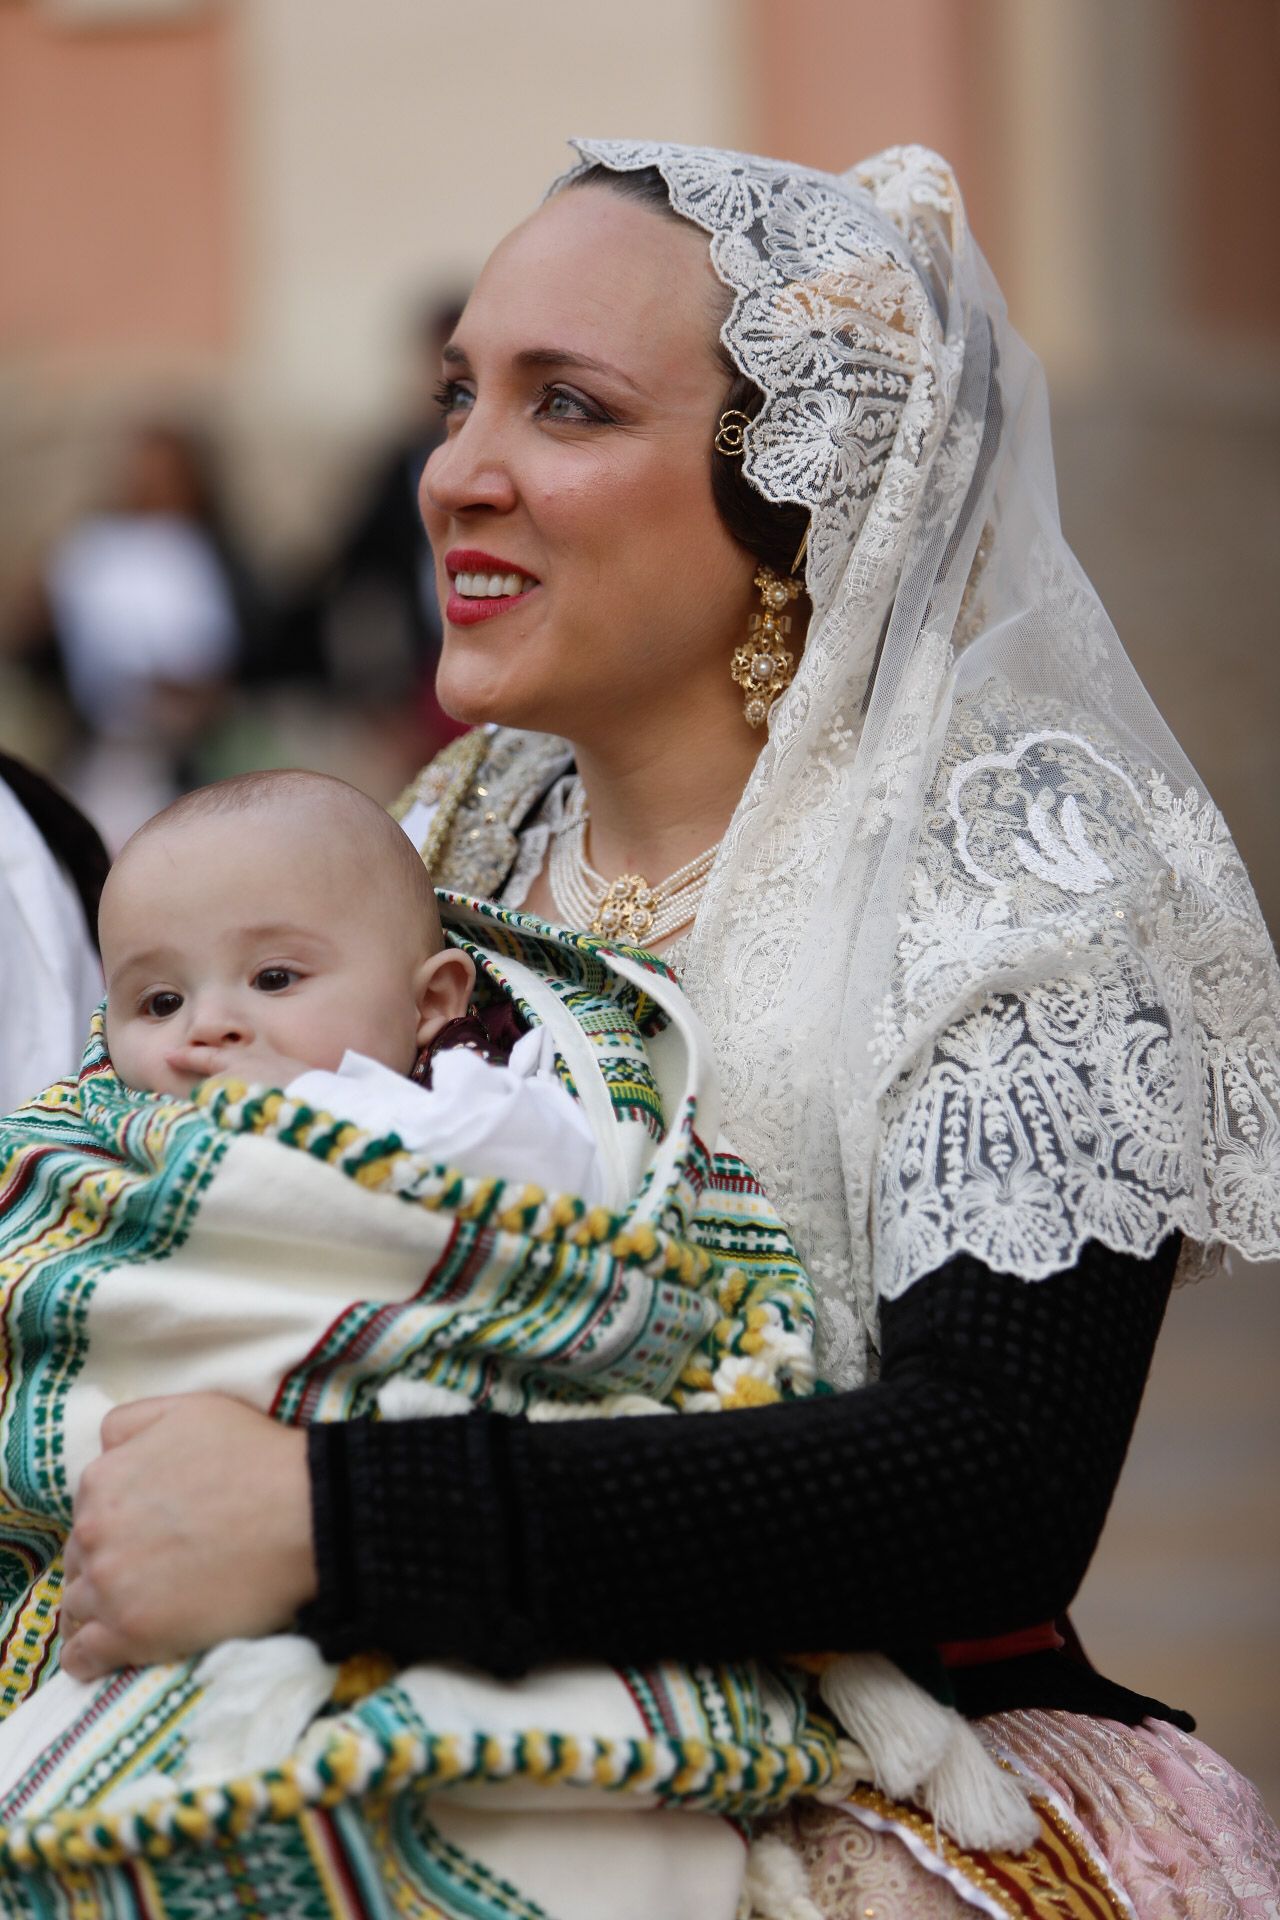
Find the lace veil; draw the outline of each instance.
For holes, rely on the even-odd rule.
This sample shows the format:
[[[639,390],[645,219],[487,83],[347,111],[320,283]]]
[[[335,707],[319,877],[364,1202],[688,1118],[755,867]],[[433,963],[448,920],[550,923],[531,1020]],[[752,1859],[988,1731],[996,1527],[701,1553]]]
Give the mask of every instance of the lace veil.
[[[735,1146],[756,1166],[809,1263],[821,1295],[827,1376],[842,1385],[865,1378],[877,1304],[961,1250],[1032,1281],[1070,1265],[1088,1238],[1143,1255],[1178,1227],[1196,1265],[1232,1246],[1257,1259],[1280,1252],[1280,976],[1253,892],[1222,820],[1142,686],[1059,528],[1044,381],[1037,361],[1011,328],[945,161],[920,147],[893,148],[837,177],[751,156],[662,144],[575,141],[584,165],[661,171],[676,211],[709,232],[712,263],[733,297],[722,339],[766,399],[745,437],[745,474],[765,497],[811,509],[806,581],[814,610],[802,659],[726,836],[686,952],[685,985],[713,1034]]]

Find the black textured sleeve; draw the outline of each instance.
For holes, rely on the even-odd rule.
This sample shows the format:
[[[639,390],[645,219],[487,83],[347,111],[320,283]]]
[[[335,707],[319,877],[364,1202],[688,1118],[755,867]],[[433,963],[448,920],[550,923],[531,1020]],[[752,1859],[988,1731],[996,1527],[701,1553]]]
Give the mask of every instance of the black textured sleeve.
[[[301,1623],[331,1658],[374,1645],[403,1658],[458,1658],[505,1676],[557,1657],[626,1662],[913,1644],[995,1635],[1060,1614],[1076,1592],[1096,1543],[1128,1445],[1176,1262],[1176,1235],[1146,1262],[1090,1244],[1073,1270],[1030,1284],[959,1256],[881,1309],[882,1377],[860,1390],[770,1408],[721,1414],[541,1424],[495,1415],[313,1427],[310,1454],[320,1591]]]

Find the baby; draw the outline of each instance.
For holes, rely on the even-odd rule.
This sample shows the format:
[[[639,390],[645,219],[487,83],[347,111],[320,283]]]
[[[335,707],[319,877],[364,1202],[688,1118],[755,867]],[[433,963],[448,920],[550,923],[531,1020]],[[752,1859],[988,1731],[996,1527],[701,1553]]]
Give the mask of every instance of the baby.
[[[405,1146],[448,1162],[460,1171],[514,1179],[596,1199],[600,1182],[595,1141],[581,1110],[557,1079],[545,1028],[523,1035],[504,1068],[460,1047],[435,1056],[429,1089],[407,1078],[445,1027],[466,1014],[476,972],[469,956],[445,944],[431,879],[405,834],[375,802],[341,780],[310,772],[250,773],[189,794],[146,823],[128,842],[112,869],[102,896],[99,928],[107,990],[107,1037],[113,1067],[129,1088],[186,1096],[198,1082],[218,1073],[273,1087],[369,1130],[397,1133]]]
[[[58,1661],[57,1634],[93,1580],[57,1558],[113,1408],[168,1393],[224,1393],[294,1425],[472,1412],[542,1419],[733,1410],[807,1392],[814,1381],[812,1289],[782,1226],[748,1171],[717,1139],[715,1083],[705,1037],[673,980],[622,951],[581,947],[572,937],[460,907],[483,972],[546,1016],[500,1069],[461,1048],[437,1047],[428,1091],[405,1076],[469,1003],[473,962],[444,944],[428,878],[402,830],[348,786],[310,774],[255,775],[189,796],[134,836],[110,876],[101,911],[112,1075],[95,1031],[84,1072],[1,1121],[0,1557],[19,1571],[0,1600],[0,1647],[20,1645],[0,1735],[0,1910],[17,1873],[53,1850],[77,1899],[93,1864],[92,1913],[120,1912],[163,1846],[164,1912],[252,1899],[284,1912],[304,1872],[321,1911],[334,1858],[355,1884],[399,1888],[422,1909],[507,1909],[511,1885],[558,1914],[595,1915],[602,1860],[634,1913],[698,1916],[738,1911],[744,1860],[736,1818],[754,1798],[821,1786],[851,1762],[793,1679],[742,1661],[624,1670],[586,1660],[499,1680],[451,1659],[341,1677],[307,1638],[288,1632],[78,1683]],[[908,1758],[897,1745],[902,1677],[853,1664],[832,1669],[859,1741],[878,1728],[926,1807],[953,1788],[958,1719],[911,1689]],[[510,1545],[461,1482],[446,1553],[505,1556]],[[181,1098],[211,1073],[287,1089],[301,1108],[211,1088],[207,1108]],[[440,1463],[496,1443],[497,1428],[462,1420]],[[400,1585],[381,1582],[391,1652],[402,1626]],[[556,1078],[551,1032],[582,1104]],[[454,1180],[441,1166],[516,1183]],[[388,1151],[388,1131],[421,1155]],[[350,1136],[322,1114],[357,1121]]]
[[[701,1239],[721,1232],[740,1179],[697,1214],[708,1158],[692,1129],[708,1074],[700,1037],[673,986],[620,956],[603,963],[589,1017],[551,983],[574,985],[573,955],[534,929],[492,959],[546,1015],[500,1068],[447,1041],[476,984],[472,958],[445,944],[431,882],[407,836],[370,800],[332,778],[281,772],[235,779],[187,796],[138,831],[111,870],[99,912],[112,1075],[93,1071],[0,1125],[0,1164],[16,1202],[0,1212],[1,1307],[33,1332],[0,1353],[0,1402],[18,1447],[0,1446],[0,1555],[20,1523],[48,1546],[26,1592],[0,1596],[0,1620],[36,1618],[51,1649],[64,1590],[55,1556],[111,1408],[158,1393],[222,1392],[297,1423],[493,1411],[542,1418],[677,1411],[673,1395],[706,1335],[755,1311],[758,1259],[727,1310],[715,1288],[725,1269]],[[450,1663],[412,1662],[364,1699],[330,1704],[338,1676],[306,1638],[286,1632],[82,1683],[26,1644],[30,1698],[0,1723],[0,1827],[83,1815],[81,1781],[94,1780],[93,1815],[126,1823],[132,1852],[137,1812],[272,1775],[322,1780],[332,1738],[367,1753],[366,1719],[418,1773],[445,1771],[451,1752],[549,1753],[539,1728],[565,1726],[644,1757],[671,1728],[647,1722],[627,1678],[590,1662],[508,1683]],[[715,1911],[733,1912],[743,1869],[740,1837],[719,1819],[657,1809],[637,1785],[642,1821],[614,1808],[609,1784],[586,1822],[545,1821],[542,1786],[505,1806],[505,1780],[475,1808],[432,1794],[434,1848],[477,1850],[479,1885],[516,1875],[560,1911],[589,1912],[594,1865],[606,1851],[647,1912],[707,1912],[706,1878],[728,1890]],[[374,1873],[426,1894],[439,1870],[418,1829],[393,1837],[345,1773],[344,1832]],[[215,1115],[181,1103],[211,1075],[277,1088],[376,1137],[327,1151],[336,1130],[272,1111],[260,1130],[234,1092]],[[258,1859],[246,1868],[238,1837],[226,1872],[282,1887],[274,1804]],[[663,1062],[678,1124],[655,1138],[646,1092],[650,1041]],[[208,1849],[194,1848],[173,1869],[174,1902],[208,1890]],[[513,1183],[514,1194],[477,1195],[435,1175],[438,1166]],[[702,1679],[682,1688],[699,1754],[710,1730]],[[407,1168],[376,1141],[391,1131],[422,1158]],[[15,1457],[39,1479],[16,1497],[5,1478]],[[798,1270],[791,1255],[767,1274],[787,1299]],[[72,1192],[89,1200],[66,1245],[60,1233]],[[556,1048],[572,1063],[581,1105],[556,1075]],[[437,1039],[427,1089],[407,1077]],[[675,1900],[673,1859],[699,1904]],[[743,1222],[770,1231],[754,1199]]]

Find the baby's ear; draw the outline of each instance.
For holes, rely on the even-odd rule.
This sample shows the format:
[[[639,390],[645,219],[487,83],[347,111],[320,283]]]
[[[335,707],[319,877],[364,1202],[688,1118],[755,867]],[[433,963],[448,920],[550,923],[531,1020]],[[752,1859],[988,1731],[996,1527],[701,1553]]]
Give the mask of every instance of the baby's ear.
[[[418,1017],[416,1040],[419,1049],[429,1045],[445,1024],[466,1014],[475,982],[475,966],[470,957],[456,949],[447,947],[420,963],[414,977],[414,988]]]

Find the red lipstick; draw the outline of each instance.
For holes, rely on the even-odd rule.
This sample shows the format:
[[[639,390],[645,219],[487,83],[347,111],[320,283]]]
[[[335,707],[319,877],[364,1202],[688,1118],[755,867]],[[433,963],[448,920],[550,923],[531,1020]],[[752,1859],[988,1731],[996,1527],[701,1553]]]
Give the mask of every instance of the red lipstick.
[[[481,572],[505,574],[516,572],[527,578],[537,580],[527,568],[479,549],[451,549],[444,555],[444,563],[449,575],[453,576],[460,572]]]
[[[477,597],[461,595],[455,588],[449,595],[445,611],[448,622],[456,626],[469,626],[503,613],[522,603],[538,590],[539,582],[524,568],[479,549],[450,549],[444,557],[444,565],[452,582],[459,573],[498,575],[518,574],[531,583],[520,594]]]

